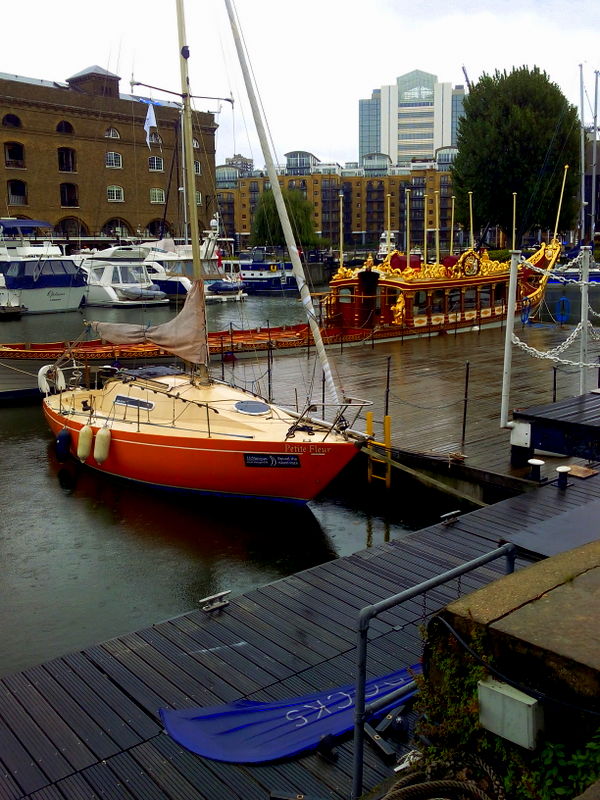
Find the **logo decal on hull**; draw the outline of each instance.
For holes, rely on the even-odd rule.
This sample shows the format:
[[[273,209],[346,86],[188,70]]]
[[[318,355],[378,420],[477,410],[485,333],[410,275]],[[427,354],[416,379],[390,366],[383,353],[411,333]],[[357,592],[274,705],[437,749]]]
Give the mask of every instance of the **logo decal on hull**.
[[[294,468],[301,467],[299,455],[283,454],[275,454],[245,453],[244,458],[245,466],[249,467]]]

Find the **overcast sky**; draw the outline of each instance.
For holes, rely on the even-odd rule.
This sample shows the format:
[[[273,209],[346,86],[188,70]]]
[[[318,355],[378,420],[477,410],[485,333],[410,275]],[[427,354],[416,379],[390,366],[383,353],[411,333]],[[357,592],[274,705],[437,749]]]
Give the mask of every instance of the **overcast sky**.
[[[358,100],[370,97],[373,89],[394,83],[396,77],[417,68],[435,74],[441,82],[464,85],[463,64],[472,83],[482,74],[524,65],[543,68],[573,104],[580,108],[580,67],[583,63],[585,120],[590,123],[593,115],[595,71],[600,68],[597,31],[600,27],[600,4],[586,0],[463,0],[453,8],[447,0],[255,0],[237,0],[237,10],[278,157],[291,150],[308,150],[324,161],[350,162],[358,159]],[[175,0],[105,0],[100,4],[79,0],[25,0],[19,12],[27,17],[12,34],[4,36],[0,56],[0,72],[61,82],[93,64],[122,76],[121,91],[128,92],[132,71],[136,80],[178,92],[180,85]],[[258,167],[264,163],[254,135],[222,0],[185,0],[192,92],[199,95],[235,96],[235,112],[224,103],[218,117],[217,164],[234,151],[253,158]],[[198,110],[219,110],[219,101],[196,100]],[[137,88],[137,92],[160,98],[160,93]]]

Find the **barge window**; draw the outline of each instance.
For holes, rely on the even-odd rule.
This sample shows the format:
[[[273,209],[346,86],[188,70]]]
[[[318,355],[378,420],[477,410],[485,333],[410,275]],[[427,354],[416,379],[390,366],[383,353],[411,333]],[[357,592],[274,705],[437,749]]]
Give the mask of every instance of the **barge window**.
[[[445,294],[443,289],[435,289],[432,295],[432,313],[444,313],[444,296]]]
[[[461,308],[461,290],[458,288],[452,288],[449,293],[448,298],[448,308],[449,312],[460,312]]]
[[[499,283],[494,285],[494,301],[495,305],[506,305],[506,283]]]
[[[421,315],[425,315],[427,312],[427,303],[428,301],[427,292],[423,290],[418,290],[420,291],[415,292],[413,306],[413,314],[416,316]]]
[[[480,308],[485,309],[490,308],[491,304],[491,286],[486,285],[481,287],[480,288]]]
[[[350,288],[341,288],[339,291],[339,303],[351,303],[353,298],[353,290]]]
[[[464,292],[464,310],[471,310],[476,308],[477,304],[477,291],[475,287],[467,287]]]

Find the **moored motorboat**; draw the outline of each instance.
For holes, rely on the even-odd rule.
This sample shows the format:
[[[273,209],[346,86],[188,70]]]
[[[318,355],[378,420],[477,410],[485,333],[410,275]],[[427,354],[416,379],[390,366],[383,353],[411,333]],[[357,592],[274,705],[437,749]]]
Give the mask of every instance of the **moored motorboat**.
[[[51,224],[38,220],[25,220],[14,218],[0,218],[0,290],[2,294],[0,303],[23,313],[49,313],[78,310],[84,299],[86,280],[75,259],[64,254],[59,246],[48,240],[31,240],[24,237],[39,229],[51,228]]]
[[[18,319],[28,310],[21,302],[21,295],[20,291],[9,290],[0,288],[0,320],[13,320]]]
[[[143,262],[116,260],[109,258],[102,258],[96,254],[83,257],[80,262],[81,269],[86,275],[87,285],[84,304],[91,306],[124,307],[146,305],[168,304],[168,298],[150,278]]]
[[[226,272],[233,271],[243,282],[245,291],[250,295],[269,296],[297,295],[298,287],[291,261],[276,254],[263,247],[256,247],[240,253],[238,259],[229,259],[224,261],[224,268]]]

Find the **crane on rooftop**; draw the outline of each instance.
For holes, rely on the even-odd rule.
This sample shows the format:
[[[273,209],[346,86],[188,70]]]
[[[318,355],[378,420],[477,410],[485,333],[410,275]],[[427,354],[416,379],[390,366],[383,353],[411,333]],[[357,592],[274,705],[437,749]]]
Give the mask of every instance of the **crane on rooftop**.
[[[464,75],[467,87],[470,92],[471,90],[471,85],[466,69],[464,65],[462,65],[462,71]]]

